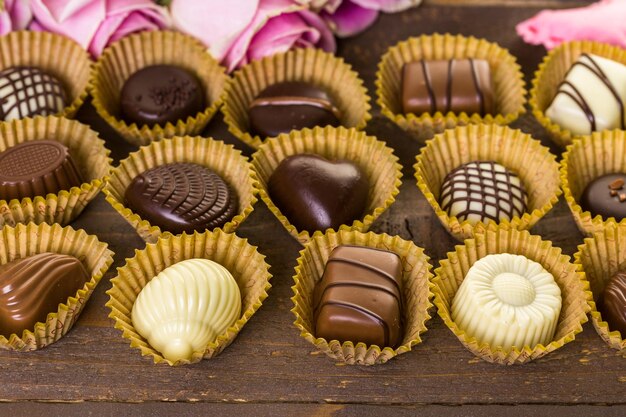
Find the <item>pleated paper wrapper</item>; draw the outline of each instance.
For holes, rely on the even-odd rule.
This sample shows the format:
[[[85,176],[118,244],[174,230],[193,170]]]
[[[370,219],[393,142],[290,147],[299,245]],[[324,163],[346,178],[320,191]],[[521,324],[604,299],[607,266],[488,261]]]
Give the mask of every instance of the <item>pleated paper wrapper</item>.
[[[494,123],[500,125],[508,125],[525,112],[526,94],[522,71],[515,57],[506,49],[494,43],[481,39],[459,35],[441,34],[433,34],[410,38],[395,45],[386,52],[379,63],[375,81],[377,101],[384,115],[409,134],[420,143],[447,129],[474,123]],[[434,114],[425,113],[418,115],[410,113],[404,115],[401,104],[402,72],[403,64],[423,60],[467,59],[483,59],[489,62],[494,86],[494,94],[497,115],[485,115],[448,112],[446,115],[439,111]]]
[[[144,250],[135,250],[135,257],[126,260],[126,264],[118,269],[118,275],[111,280],[112,288],[106,293],[111,297],[106,305],[111,311],[109,317],[114,319],[116,328],[122,331],[124,338],[130,341],[130,346],[140,350],[142,355],[151,357],[154,363],[167,363],[171,365],[179,365],[193,363],[216,356],[234,341],[241,329],[261,306],[271,286],[269,282],[271,275],[264,256],[258,252],[256,247],[249,244],[247,240],[220,230],[209,232],[177,235],[161,238],[154,244],[148,244]],[[194,258],[210,259],[222,265],[233,275],[241,292],[242,302],[241,317],[214,341],[210,342],[204,352],[195,352],[190,360],[180,360],[175,363],[165,359],[160,353],[152,348],[143,337],[139,335],[133,326],[131,316],[133,305],[139,293],[156,275],[169,266],[181,261]]]
[[[568,130],[553,122],[547,116],[545,112],[552,102],[558,90],[559,85],[564,79],[567,72],[581,54],[588,53],[604,57],[620,63],[626,65],[626,50],[611,45],[590,41],[572,41],[563,43],[549,52],[545,57],[535,73],[530,92],[529,102],[533,115],[546,130],[553,141],[561,147],[565,147],[573,141],[577,136]]]
[[[350,229],[365,232],[378,217],[394,202],[401,183],[401,166],[393,152],[385,143],[354,128],[348,129],[341,127],[318,127],[281,135],[267,140],[253,156],[252,163],[259,181],[261,198],[290,234],[301,243],[310,241],[311,235],[307,230],[298,230],[271,200],[267,187],[270,177],[282,160],[289,156],[306,153],[319,155],[329,160],[347,160],[357,164],[366,175],[370,185],[367,208],[363,218],[354,220],[351,225],[347,225]]]
[[[324,89],[330,96],[342,115],[340,121],[343,126],[364,129],[370,117],[370,99],[360,77],[343,59],[318,49],[308,48],[294,50],[255,61],[235,72],[226,89],[223,110],[224,120],[232,134],[257,150],[266,138],[255,136],[248,132],[250,128],[248,110],[251,103],[258,94],[267,87],[280,82],[293,81],[305,82]]]
[[[58,310],[52,311],[48,314],[45,323],[39,322],[31,329],[25,329],[22,334],[0,335],[0,348],[5,350],[30,351],[40,349],[57,341],[68,333],[77,320],[84,307],[101,279],[113,261],[113,252],[107,249],[107,244],[98,240],[96,236],[87,234],[84,230],[76,230],[68,226],[29,223],[28,225],[20,224],[15,227],[7,226],[0,229],[0,264],[5,264],[14,260],[19,259],[46,252],[50,252],[74,256],[81,262],[91,277],[89,281],[72,296],[58,306]]]
[[[64,109],[57,116],[73,118],[88,95],[88,86],[92,62],[88,54],[79,44],[64,36],[47,32],[23,31],[15,31],[0,37],[0,70],[18,66],[31,66],[42,70],[58,79],[64,87],[68,100]]]
[[[551,241],[542,240],[540,236],[532,235],[526,231],[519,231],[506,226],[493,226],[483,233],[477,234],[474,239],[466,239],[463,245],[456,246],[455,251],[448,253],[447,258],[440,262],[440,266],[435,270],[434,287],[435,301],[439,315],[450,329],[466,348],[485,361],[506,365],[523,364],[541,357],[574,340],[576,335],[582,331],[582,324],[586,322],[592,298],[588,283],[579,266],[570,262],[570,257],[562,254],[561,249],[553,246]],[[546,345],[538,344],[534,346],[512,347],[492,346],[487,343],[481,342],[458,327],[451,317],[451,303],[470,267],[478,260],[490,254],[506,253],[522,255],[533,261],[540,263],[547,271],[551,273],[560,289],[562,298],[562,306],[553,340]]]
[[[104,189],[106,199],[119,214],[135,229],[142,239],[153,244],[161,234],[171,234],[157,225],[153,225],[136,213],[124,206],[124,193],[134,178],[145,171],[158,166],[171,163],[194,163],[208,168],[216,173],[228,183],[238,196],[239,205],[237,214],[220,228],[227,232],[234,232],[253,210],[253,205],[257,200],[258,182],[251,165],[241,153],[231,145],[209,138],[187,136],[161,140],[140,148],[121,161],[119,166],[113,169]]]
[[[128,142],[137,146],[145,145],[153,141],[168,137],[200,134],[221,106],[223,90],[227,79],[224,68],[219,65],[196,39],[178,32],[162,31],[148,31],[125,37],[106,48],[94,66],[90,82],[90,90],[93,97],[93,104],[100,116]],[[206,108],[201,112],[174,123],[168,122],[163,126],[158,124],[151,127],[134,123],[129,124],[121,118],[120,101],[121,90],[126,80],[137,71],[148,66],[161,64],[177,66],[194,74],[202,84]]]
[[[613,225],[595,233],[591,237],[585,239],[583,244],[578,247],[578,251],[574,256],[576,264],[581,265],[589,282],[593,297],[591,313],[591,320],[597,332],[606,343],[612,348],[621,351],[622,355],[626,358],[626,339],[617,330],[611,331],[607,322],[603,320],[601,312],[597,308],[596,303],[609,280],[618,272],[626,270],[626,225]]]
[[[566,201],[572,213],[579,230],[588,237],[596,232],[600,232],[616,223],[616,219],[612,217],[604,219],[601,215],[594,216],[588,211],[584,211],[579,202],[583,192],[587,185],[596,178],[606,174],[619,173],[626,173],[626,131],[620,130],[596,132],[591,135],[577,138],[566,150],[561,161],[560,171],[562,187]],[[626,219],[622,219],[618,224],[626,226]]]
[[[397,236],[390,236],[386,234],[367,233],[341,228],[338,232],[330,231],[324,234],[316,232],[311,240],[300,253],[295,271],[292,302],[295,304],[292,310],[296,318],[295,323],[304,338],[318,349],[335,360],[353,365],[370,365],[381,364],[396,356],[407,352],[422,341],[421,334],[426,331],[426,323],[431,317],[428,310],[432,307],[432,276],[429,258],[420,247]],[[401,345],[396,348],[372,345],[349,341],[341,343],[337,340],[328,340],[315,337],[312,298],[315,285],[322,277],[326,263],[332,250],[338,245],[355,245],[389,250],[400,256],[403,265],[401,286],[402,292],[404,333]]]
[[[44,196],[28,197],[22,199],[0,200],[0,228],[4,225],[14,226],[18,223],[58,223],[62,225],[68,224],[76,218],[104,186],[104,181],[110,170],[111,160],[109,156],[110,151],[106,148],[103,140],[88,126],[66,118],[50,116],[46,117],[37,116],[33,119],[29,118],[0,123],[0,152],[23,142],[45,139],[60,142],[67,147],[82,176],[86,182],[55,194],[50,193]]]
[[[553,207],[561,193],[558,166],[555,156],[537,140],[519,130],[492,124],[475,124],[448,130],[428,141],[417,158],[417,162],[414,166],[418,186],[435,212],[440,221],[450,234],[460,241],[472,237],[475,233],[483,231],[487,226],[497,224],[493,219],[485,223],[479,222],[473,225],[467,220],[461,221],[456,216],[450,216],[441,207],[439,203],[441,187],[446,176],[449,172],[463,164],[475,161],[494,161],[509,169],[519,177],[525,188],[528,197],[527,210],[521,217],[515,216],[509,221],[500,221],[501,224],[508,223],[518,230],[529,229]]]

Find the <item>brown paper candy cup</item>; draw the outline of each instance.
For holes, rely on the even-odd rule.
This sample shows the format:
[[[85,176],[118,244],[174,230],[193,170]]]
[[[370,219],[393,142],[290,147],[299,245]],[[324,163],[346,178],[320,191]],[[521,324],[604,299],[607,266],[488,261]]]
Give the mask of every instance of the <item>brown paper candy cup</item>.
[[[69,119],[51,116],[45,117],[38,116],[33,119],[29,118],[0,123],[0,152],[12,146],[25,142],[44,139],[57,141],[67,146],[73,159],[86,182],[70,189],[32,198],[0,200],[0,227],[7,225],[13,226],[19,223],[58,223],[64,226],[74,220],[103,187],[105,176],[109,174],[111,160],[108,156],[110,152],[104,145],[104,141],[98,137],[98,133],[92,130],[88,126]]]
[[[87,90],[92,62],[88,54],[79,44],[64,36],[47,32],[17,31],[0,37],[0,70],[18,66],[31,66],[42,70],[56,77],[65,88],[68,99],[66,106],[57,116],[72,118],[81,106],[88,94]]]
[[[607,322],[603,320],[601,312],[597,310],[596,303],[609,280],[618,272],[626,270],[626,226],[618,226],[614,224],[601,231],[594,233],[592,237],[585,239],[583,244],[578,247],[578,252],[574,255],[575,263],[582,266],[590,285],[593,296],[593,302],[591,302],[591,320],[597,332],[601,337],[611,348],[619,350],[626,355],[626,339],[617,330],[611,331]]]
[[[375,81],[377,101],[384,115],[410,134],[420,143],[447,129],[474,123],[494,123],[500,125],[508,125],[525,112],[526,92],[524,86],[523,75],[515,57],[497,44],[481,39],[459,35],[441,34],[434,34],[410,38],[395,45],[386,52],[379,63]],[[478,114],[454,113],[416,114],[403,114],[401,102],[402,69],[405,63],[423,60],[466,59],[468,58],[483,59],[489,62],[493,80],[497,114],[482,117]]]
[[[107,249],[107,244],[99,241],[96,236],[87,234],[82,230],[75,230],[68,226],[29,223],[27,225],[19,224],[15,227],[7,226],[0,229],[0,264],[5,264],[14,260],[46,252],[50,252],[74,256],[79,259],[92,278],[80,289],[75,294],[59,305],[58,310],[49,313],[45,322],[38,322],[33,329],[25,329],[21,335],[11,334],[8,338],[0,334],[0,349],[23,351],[30,351],[40,349],[57,341],[69,331],[77,320],[82,310],[99,282],[113,261],[113,252]]]
[[[626,65],[626,50],[618,47],[591,41],[574,41],[563,43],[549,52],[539,66],[532,83],[529,102],[533,115],[547,131],[554,142],[563,148],[571,143],[576,136],[570,131],[551,121],[545,113],[557,93],[560,83],[564,80],[566,73],[582,53],[589,53],[604,57]]]
[[[426,331],[426,323],[431,317],[428,312],[432,305],[432,276],[429,258],[420,247],[409,241],[385,234],[363,233],[342,227],[338,232],[330,231],[324,234],[316,233],[300,253],[295,271],[292,301],[294,305],[292,311],[296,317],[295,324],[301,332],[301,336],[314,345],[318,349],[334,359],[348,364],[367,365],[381,364],[398,355],[410,351],[413,347],[421,342],[421,334]],[[362,246],[392,251],[400,256],[403,266],[402,285],[404,334],[401,345],[396,348],[357,343],[349,341],[342,343],[337,340],[328,340],[315,337],[312,300],[314,287],[321,278],[329,255],[335,247],[343,244]]]
[[[587,236],[591,236],[594,232],[601,232],[607,227],[616,224],[616,220],[612,217],[605,219],[599,215],[593,216],[591,212],[583,210],[579,203],[582,194],[588,184],[596,178],[606,174],[617,173],[626,173],[626,131],[619,130],[595,132],[589,136],[584,136],[577,139],[569,146],[563,156],[560,168],[561,183],[565,198],[580,231]],[[622,219],[618,224],[626,226],[626,219]]]
[[[223,110],[224,120],[232,134],[253,148],[258,149],[265,139],[259,136],[253,136],[249,132],[249,122],[248,109],[250,104],[258,94],[268,86],[285,81],[295,81],[306,82],[324,89],[334,100],[336,106],[342,114],[341,121],[343,126],[351,128],[364,129],[371,116],[370,111],[369,97],[358,74],[342,59],[318,49],[307,48],[294,50],[255,61],[235,72],[226,89]]]
[[[161,234],[171,234],[156,225],[152,225],[124,205],[124,195],[127,188],[135,177],[149,169],[162,165],[172,163],[195,163],[208,168],[216,173],[226,181],[237,194],[239,201],[239,206],[237,214],[220,228],[228,233],[234,232],[237,228],[253,210],[253,205],[257,201],[258,183],[254,172],[250,164],[240,151],[231,146],[210,138],[194,137],[187,136],[161,140],[142,147],[122,161],[119,166],[113,169],[104,189],[106,199],[119,214],[135,229],[142,239],[153,244]]]
[[[269,265],[264,261],[265,256],[259,253],[256,247],[249,244],[247,240],[218,229],[212,232],[176,235],[161,238],[154,244],[148,244],[145,249],[136,251],[134,257],[127,260],[125,265],[118,269],[118,275],[111,280],[112,288],[106,293],[111,297],[106,306],[111,309],[110,317],[115,320],[115,327],[123,332],[123,338],[130,340],[131,347],[140,349],[143,356],[151,356],[155,363],[167,363],[171,366],[198,362],[204,358],[214,358],[232,343],[242,328],[260,307],[270,288],[270,281]],[[166,268],[178,262],[195,258],[201,258],[213,260],[228,269],[235,279],[241,292],[242,301],[241,316],[227,331],[209,344],[204,352],[195,352],[191,360],[181,360],[174,363],[166,359],[157,351],[152,348],[143,337],[139,335],[133,326],[131,317],[133,305],[140,291],[158,274]]]
[[[521,217],[515,216],[509,221],[501,221],[500,224],[508,223],[517,230],[529,229],[553,207],[561,193],[558,166],[554,156],[537,140],[519,130],[493,124],[475,124],[448,130],[428,141],[414,165],[418,186],[435,212],[440,221],[450,234],[461,241],[490,226],[497,225],[492,219],[485,223],[480,222],[473,225],[467,220],[461,221],[456,216],[450,216],[440,207],[439,200],[441,187],[446,176],[449,172],[463,164],[481,160],[494,161],[513,171],[522,180],[528,197],[527,210]]]
[[[225,69],[219,65],[196,39],[178,32],[162,31],[148,31],[125,37],[106,48],[94,66],[90,82],[90,90],[93,97],[93,104],[100,116],[127,141],[138,146],[147,144],[153,141],[176,136],[199,135],[221,105],[221,98],[226,80]],[[161,64],[173,65],[187,70],[196,76],[202,85],[207,106],[203,112],[191,115],[185,120],[179,120],[175,124],[168,122],[164,126],[156,125],[151,128],[147,125],[128,124],[120,116],[120,94],[125,81],[133,74],[144,67]]]
[[[475,238],[465,240],[464,245],[457,245],[454,252],[449,252],[446,259],[440,261],[440,266],[435,271],[434,285],[435,303],[439,315],[463,345],[477,356],[489,362],[506,365],[522,364],[541,357],[574,340],[576,334],[582,332],[582,324],[587,321],[587,313],[590,309],[591,294],[584,273],[580,272],[580,266],[570,263],[570,257],[562,254],[561,249],[552,246],[552,242],[543,240],[540,236],[532,235],[527,231],[518,231],[507,226],[502,227],[494,226],[483,233],[476,234]],[[552,274],[561,291],[562,307],[553,341],[546,345],[539,344],[535,346],[513,347],[492,346],[487,343],[482,343],[459,328],[451,317],[451,303],[470,267],[478,260],[490,254],[507,253],[521,255],[541,264],[546,270]]]
[[[319,155],[329,160],[348,160],[358,165],[367,176],[370,186],[367,209],[363,218],[354,220],[348,229],[366,232],[372,223],[394,202],[401,183],[401,167],[392,150],[379,140],[353,128],[316,127],[312,130],[306,129],[285,134],[269,139],[254,153],[252,163],[259,180],[261,198],[272,212],[292,236],[302,243],[308,242],[311,237],[307,230],[298,230],[271,200],[267,188],[270,177],[282,160],[291,155],[307,153]]]

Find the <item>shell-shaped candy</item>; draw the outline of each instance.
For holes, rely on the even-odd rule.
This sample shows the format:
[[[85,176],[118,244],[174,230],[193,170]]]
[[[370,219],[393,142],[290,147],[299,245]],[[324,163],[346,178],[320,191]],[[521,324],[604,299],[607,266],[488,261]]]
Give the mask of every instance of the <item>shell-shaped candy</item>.
[[[216,340],[218,336],[224,333],[240,317],[241,307],[241,296],[236,281],[227,269],[218,263],[205,259],[189,259],[177,263],[163,270],[145,286],[139,294],[132,309],[132,322],[139,334],[146,339],[152,347],[162,353],[165,358],[173,362],[183,359],[191,359],[194,352],[203,352],[209,343]]]

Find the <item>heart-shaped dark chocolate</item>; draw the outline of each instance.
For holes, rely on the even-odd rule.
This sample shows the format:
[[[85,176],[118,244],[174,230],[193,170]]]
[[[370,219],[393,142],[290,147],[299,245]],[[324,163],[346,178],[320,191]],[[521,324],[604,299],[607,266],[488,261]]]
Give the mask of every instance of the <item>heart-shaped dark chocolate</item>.
[[[269,195],[273,202],[299,231],[305,230],[311,233],[317,230],[336,229],[343,224],[352,224],[354,220],[361,218],[366,210],[369,190],[368,180],[364,172],[354,163],[346,160],[330,161],[320,156],[312,154],[300,154],[286,157],[278,166],[269,179],[268,186]]]

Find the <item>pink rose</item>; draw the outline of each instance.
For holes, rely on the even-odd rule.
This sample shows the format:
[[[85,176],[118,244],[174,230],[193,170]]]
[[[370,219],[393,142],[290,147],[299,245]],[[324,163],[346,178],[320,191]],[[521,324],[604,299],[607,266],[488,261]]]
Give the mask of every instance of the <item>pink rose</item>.
[[[29,0],[4,0],[4,10],[0,14],[0,35],[4,35],[12,31],[25,29],[32,20],[32,14],[30,8]]]
[[[61,34],[73,39],[87,49],[93,56],[97,57],[107,45],[129,34],[140,31],[161,29],[168,26],[168,19],[165,9],[157,5],[150,0],[31,0],[34,20],[30,28],[34,30],[43,30]]]
[[[289,50],[296,47],[317,47],[334,53],[336,47],[334,37],[326,24],[319,16],[292,0],[207,0],[200,2],[192,0],[172,0],[170,7],[173,23],[176,28],[201,40],[209,49],[213,56],[231,71],[253,60]]]

